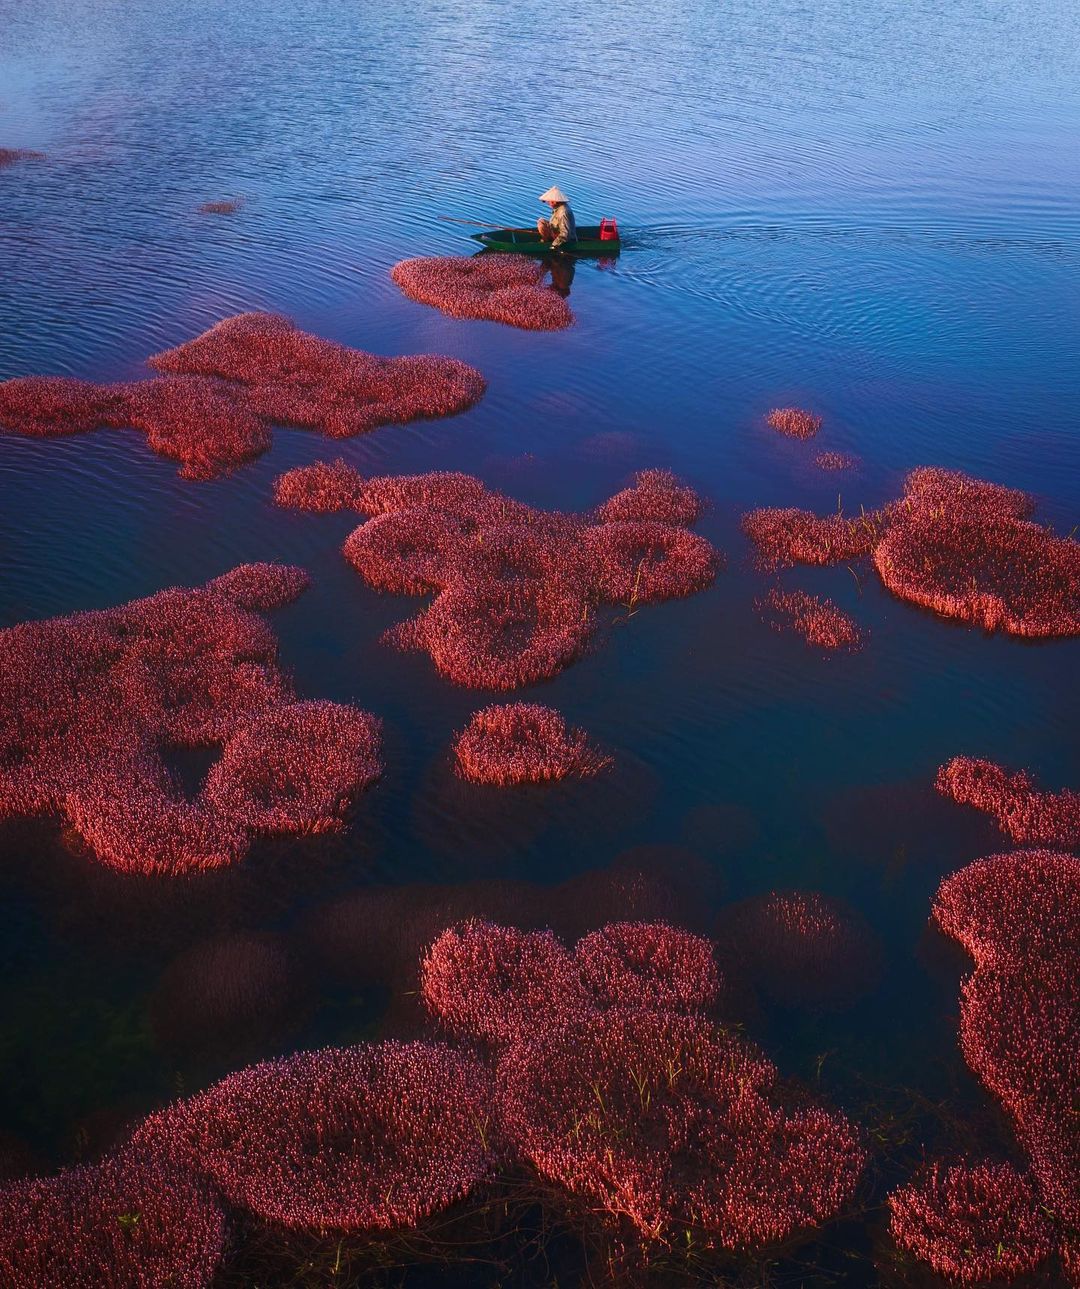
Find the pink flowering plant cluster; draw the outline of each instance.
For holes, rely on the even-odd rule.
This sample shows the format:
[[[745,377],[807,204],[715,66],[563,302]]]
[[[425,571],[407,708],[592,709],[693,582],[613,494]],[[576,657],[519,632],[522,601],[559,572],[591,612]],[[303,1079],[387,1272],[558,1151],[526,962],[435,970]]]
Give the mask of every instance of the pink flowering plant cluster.
[[[1056,792],[1039,790],[1026,770],[1012,772],[988,760],[962,756],[954,758],[939,770],[935,784],[941,793],[960,804],[971,806],[992,816],[1003,832],[1019,845],[1050,846],[1068,850],[1080,849],[1080,792],[1068,789]]]
[[[550,287],[543,284],[545,269],[541,263],[522,255],[489,253],[474,256],[426,257],[403,260],[392,268],[391,277],[406,296],[420,303],[432,306],[454,318],[490,320],[527,330],[560,330],[572,325],[573,314],[565,299]]]
[[[830,565],[869,556],[884,586],[899,598],[946,617],[982,626],[986,630],[1033,638],[1065,637],[1080,634],[1080,545],[1073,537],[1060,537],[1031,519],[1033,500],[1022,492],[940,468],[920,468],[908,474],[903,497],[877,510],[850,517],[839,514],[823,517],[793,508],[763,508],[744,515],[743,526],[763,567],[773,569],[801,564]]]
[[[477,370],[454,358],[426,355],[385,358],[304,333],[284,317],[263,313],[245,313],[223,320],[198,337],[148,359],[160,375],[152,380],[103,384],[60,376],[27,376],[0,382],[0,429],[32,437],[48,438],[85,432],[103,427],[132,428],[145,433],[152,451],[180,462],[183,478],[214,479],[263,454],[269,447],[271,423],[317,428],[330,438],[350,438],[387,424],[454,415],[473,405],[483,394],[486,382]]]
[[[960,997],[960,1048],[969,1067],[1006,1113],[1027,1163],[1026,1171],[989,1163],[937,1163],[889,1199],[895,1240],[949,1279],[962,1284],[1011,1279],[1040,1267],[1056,1247],[1067,1282],[1080,1285],[1080,1125],[1075,1112],[1080,1092],[1080,859],[1048,850],[1027,850],[980,859],[947,878],[938,889],[932,916],[940,930],[963,946],[974,962],[974,972],[962,981]]]
[[[13,1289],[56,1289],[107,1284],[209,1286],[223,1252],[227,1222],[235,1215],[276,1230],[313,1235],[407,1230],[471,1196],[509,1168],[582,1205],[643,1256],[694,1229],[709,1248],[762,1251],[834,1219],[853,1196],[867,1156],[850,1121],[782,1090],[774,1067],[755,1047],[711,1018],[725,990],[710,940],[663,922],[614,922],[584,936],[572,951],[549,931],[528,932],[472,919],[443,930],[421,958],[420,993],[435,1024],[456,1042],[426,1038],[308,1051],[250,1066],[145,1118],[124,1145],[100,1163],[0,1187],[0,1266]]]
[[[122,872],[173,876],[231,865],[242,859],[256,834],[301,834],[340,830],[351,804],[381,773],[379,721],[356,707],[324,701],[299,701],[277,663],[277,640],[259,613],[295,598],[308,584],[303,569],[255,563],[239,567],[199,588],[176,588],[112,609],[22,624],[0,632],[0,816],[59,815],[67,821],[99,862]],[[219,748],[203,787],[190,800],[170,772],[162,748]]]
[[[643,471],[631,487],[615,495],[590,516],[541,511],[486,488],[478,479],[454,472],[368,479],[340,462],[291,470],[276,481],[276,499],[282,506],[323,512],[352,508],[370,517],[345,540],[344,555],[372,588],[389,593],[436,596],[428,608],[388,633],[389,644],[427,652],[442,675],[463,686],[507,691],[554,677],[589,647],[598,627],[597,610],[604,605],[621,605],[633,612],[642,604],[692,595],[712,583],[721,558],[710,543],[689,529],[703,506],[696,493],[664,470]]]

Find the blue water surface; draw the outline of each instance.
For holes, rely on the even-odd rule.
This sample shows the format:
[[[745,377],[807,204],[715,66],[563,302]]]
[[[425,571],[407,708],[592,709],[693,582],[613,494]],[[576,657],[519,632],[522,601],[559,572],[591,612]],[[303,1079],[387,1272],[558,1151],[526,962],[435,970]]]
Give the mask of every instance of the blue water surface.
[[[229,923],[290,933],[312,906],[366,884],[510,877],[553,883],[608,864],[633,845],[685,847],[719,875],[730,898],[796,885],[851,900],[886,943],[889,973],[866,1006],[834,1018],[763,1014],[757,1034],[783,1067],[867,1122],[879,1094],[894,1107],[946,1106],[985,1128],[987,1150],[1011,1148],[955,1050],[957,963],[927,945],[926,918],[939,879],[1006,840],[931,790],[936,767],[960,752],[1030,768],[1048,787],[1080,786],[1078,642],[1023,643],[945,622],[889,596],[869,567],[795,571],[783,582],[835,598],[869,633],[861,653],[822,656],[764,624],[753,604],[772,583],[753,567],[739,516],[760,504],[858,510],[896,496],[909,468],[944,465],[1033,492],[1040,517],[1069,533],[1080,515],[1080,8],[1067,0],[683,1],[612,0],[565,8],[511,0],[261,0],[0,1],[0,146],[40,149],[47,158],[0,169],[0,378],[43,372],[110,380],[143,376],[146,357],[244,309],[281,311],[308,331],[377,353],[450,353],[482,369],[490,389],[468,414],[333,443],[312,432],[275,428],[272,451],[226,480],[187,483],[136,434],[112,431],[52,442],[0,435],[0,625],[116,604],[170,585],[196,585],[246,559],[302,563],[314,587],[273,619],[299,693],[359,703],[387,722],[387,772],[327,864],[309,846],[249,864],[252,898]],[[367,474],[461,469],[538,506],[585,510],[649,466],[672,468],[709,498],[700,529],[727,554],[727,568],[705,594],[638,612],[556,680],[523,696],[555,705],[615,754],[612,781],[555,789],[540,808],[511,797],[477,816],[469,795],[448,790],[444,761],[452,734],[488,696],[450,687],[422,654],[396,655],[378,637],[417,605],[367,590],[339,554],[351,517],[288,514],[271,505],[272,481],[283,469],[340,455]],[[51,1165],[92,1154],[101,1121],[124,1121],[221,1072],[159,1051],[149,1030],[147,999],[167,958],[219,926],[177,913],[167,937],[139,936],[52,827],[0,832],[7,866],[0,1028],[8,1077],[0,1121]],[[625,244],[617,263],[581,262],[572,285],[573,328],[548,335],[453,319],[400,296],[388,269],[406,255],[472,253],[463,219],[520,225],[542,213],[535,196],[555,182],[570,193],[580,223],[617,216]],[[330,996],[280,1050],[376,1032],[380,1002]],[[813,406],[825,425],[812,444],[782,439],[763,425],[771,406]],[[823,1253],[833,1283],[876,1284],[874,1238],[856,1234],[858,1259]],[[858,454],[857,472],[826,474],[812,464],[822,449]],[[916,1131],[890,1154],[901,1174],[921,1158]],[[198,214],[202,202],[241,197],[233,215]]]

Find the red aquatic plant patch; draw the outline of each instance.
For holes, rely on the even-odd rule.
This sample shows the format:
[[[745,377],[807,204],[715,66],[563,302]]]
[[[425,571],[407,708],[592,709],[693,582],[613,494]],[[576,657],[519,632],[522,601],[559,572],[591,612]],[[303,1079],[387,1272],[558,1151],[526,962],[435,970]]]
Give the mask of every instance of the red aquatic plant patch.
[[[681,1013],[703,1012],[715,1005],[721,992],[721,983],[710,940],[663,922],[612,922],[584,937],[576,946],[575,957],[587,986],[602,1005]]]
[[[881,534],[885,520],[883,512],[867,512],[856,517],[849,517],[839,514],[822,517],[796,508],[764,508],[750,512],[743,517],[742,528],[757,549],[758,561],[763,568],[772,569],[790,567],[797,564],[828,565],[858,558],[870,554]]]
[[[836,451],[825,451],[816,456],[814,463],[819,469],[830,472],[839,472],[857,469],[861,463],[859,457],[853,454]]]
[[[774,587],[759,605],[780,629],[788,628],[800,634],[809,644],[828,650],[857,648],[861,643],[861,634],[855,621],[831,601],[797,590],[788,592]]]
[[[890,1229],[896,1243],[951,1282],[964,1285],[1012,1281],[1035,1270],[1049,1256],[1053,1248],[1054,1226],[1044,1211],[1032,1181],[1007,1163],[955,1164],[947,1166],[935,1163],[913,1182],[894,1191],[888,1199],[891,1216]]]
[[[215,377],[245,388],[252,410],[268,420],[319,428],[332,438],[351,437],[384,424],[451,415],[468,408],[483,394],[485,383],[478,371],[455,359],[429,355],[385,358],[310,335],[279,315],[247,313],[223,320],[195,339],[150,357],[150,366],[172,375]]]
[[[28,149],[0,147],[0,169],[24,160],[45,160],[45,153]]]
[[[241,209],[243,202],[241,198],[229,198],[225,199],[203,202],[198,209],[199,214],[232,214]]]
[[[779,891],[747,899],[722,911],[718,928],[719,960],[734,973],[742,975],[776,1001],[799,1006],[826,1008],[846,1006],[876,986],[880,965],[879,946],[871,930],[851,907],[816,892]]]
[[[770,410],[766,421],[770,427],[787,436],[799,439],[809,439],[816,435],[821,428],[823,421],[821,416],[803,409],[791,408]]]
[[[53,1177],[19,1180],[0,1189],[0,1282],[8,1289],[96,1289],[133,1286],[142,1289],[170,1285],[208,1289],[224,1248],[225,1216],[203,1182],[176,1165],[153,1155],[129,1150],[94,1165],[71,1169]]]
[[[247,564],[198,589],[171,589],[117,608],[16,626],[0,633],[0,815],[56,814],[65,817],[102,863],[125,872],[176,874],[224,866],[241,860],[257,832],[320,832],[339,828],[352,800],[378,776],[378,722],[358,709],[326,702],[299,703],[276,663],[276,640],[267,625],[248,605],[273,607],[295,597],[307,582],[303,570]],[[163,757],[164,748],[221,746],[221,756],[194,797],[185,796]]]
[[[870,554],[883,583],[893,594],[945,616],[1022,636],[1048,637],[1080,634],[1080,545],[1072,538],[1060,538],[1028,518],[1034,505],[1025,493],[940,468],[922,468],[909,473],[902,499],[852,520],[839,515],[821,517],[796,509],[760,509],[743,516],[743,528],[756,547],[760,564],[773,569],[798,563],[832,564]]]
[[[1059,792],[1039,791],[1026,771],[1011,772],[989,761],[967,757],[955,757],[939,770],[936,781],[939,792],[959,803],[972,806],[993,816],[1015,843],[1022,845],[1041,845],[1073,849],[1080,848],[1080,792],[1066,789]]]
[[[595,1009],[572,955],[550,931],[523,931],[473,919],[445,930],[430,947],[421,962],[421,996],[430,1013],[452,1033],[498,1046],[516,1042],[540,1027],[560,1024],[592,1013]]]
[[[386,634],[390,644],[427,651],[440,672],[463,686],[508,690],[551,678],[581,654],[594,636],[599,605],[619,603],[631,606],[691,594],[710,584],[721,561],[715,549],[683,524],[701,508],[691,491],[660,471],[638,476],[636,485],[615,497],[612,512],[678,515],[679,523],[656,519],[604,520],[605,508],[591,516],[538,510],[491,490],[471,476],[448,473],[366,479],[343,463],[291,471],[277,481],[277,501],[303,509],[333,510],[351,505],[370,518],[347,538],[343,552],[369,586],[394,593],[437,593],[430,607]]]
[[[853,1128],[843,1117],[818,1109],[787,1109],[779,1098],[774,1066],[743,1040],[699,1019],[644,1011],[615,1009],[600,1016],[537,1032],[533,1038],[510,1047],[499,1060],[498,1101],[507,1138],[540,1173],[650,1240],[675,1241],[692,1229],[695,1240],[731,1249],[759,1249],[831,1220],[851,1198],[866,1158]]]
[[[1009,518],[984,519],[981,515],[962,512],[936,518],[917,508],[909,518],[892,526],[874,550],[874,564],[885,586],[899,597],[945,616],[982,626],[986,630],[1039,638],[1080,634],[1080,544],[1071,538],[1058,538],[1035,523]]]
[[[573,777],[584,778],[597,774],[612,765],[612,759],[592,748],[584,731],[568,727],[564,718],[556,710],[536,704],[515,703],[488,707],[475,713],[466,728],[455,739],[454,753],[458,774],[472,782],[504,786],[525,783],[536,783]]]
[[[526,257],[513,254],[483,254],[473,257],[427,257],[404,260],[392,267],[391,277],[408,298],[435,307],[455,318],[491,320],[529,330],[554,330],[566,328],[573,323],[573,314],[565,299],[542,282],[545,271],[544,266]]]
[[[276,1225],[308,1232],[382,1230],[409,1226],[467,1196],[491,1171],[491,1075],[477,1059],[439,1043],[386,1043],[299,1053],[241,1069],[199,1094],[146,1120],[135,1136],[203,1173],[230,1203]]]
[[[976,970],[961,986],[960,1043],[966,1062],[1005,1110],[1030,1161],[1030,1171],[1043,1204],[1060,1225],[1067,1261],[1076,1257],[1076,1232],[1080,1227],[1080,1128],[1074,1111],[1080,1100],[1080,859],[1052,851],[1032,850],[980,859],[943,881],[935,899],[934,918],[943,931],[958,941],[972,956]]]
[[[381,425],[455,414],[476,403],[486,387],[480,372],[455,359],[428,355],[384,358],[309,335],[277,315],[249,313],[224,320],[196,339],[150,358],[150,364],[166,375],[161,379],[105,385],[61,377],[26,377],[0,382],[0,427],[29,436],[52,437],[106,427],[140,429],[155,452],[181,462],[183,477],[203,479],[219,476],[268,450],[271,422],[318,428],[331,437],[351,437]]]

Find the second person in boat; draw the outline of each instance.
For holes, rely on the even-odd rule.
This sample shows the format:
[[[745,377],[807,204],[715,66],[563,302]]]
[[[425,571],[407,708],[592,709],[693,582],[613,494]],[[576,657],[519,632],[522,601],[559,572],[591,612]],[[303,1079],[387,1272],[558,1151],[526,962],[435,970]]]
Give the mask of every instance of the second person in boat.
[[[552,186],[538,199],[551,207],[551,217],[538,219],[537,228],[542,240],[551,244],[553,250],[573,245],[578,240],[575,219],[567,197],[557,186]]]

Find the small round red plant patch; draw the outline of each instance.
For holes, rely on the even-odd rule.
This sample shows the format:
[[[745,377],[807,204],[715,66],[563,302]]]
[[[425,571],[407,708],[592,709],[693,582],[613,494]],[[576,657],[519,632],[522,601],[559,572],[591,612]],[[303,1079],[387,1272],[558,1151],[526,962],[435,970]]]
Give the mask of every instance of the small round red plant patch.
[[[592,747],[584,731],[568,727],[564,718],[554,709],[536,704],[515,703],[488,707],[475,713],[466,727],[455,739],[454,754],[458,773],[470,782],[503,786],[565,779],[569,777],[588,778],[612,765],[612,759]]]
[[[787,436],[799,439],[810,439],[818,433],[823,423],[821,416],[806,410],[795,408],[772,409],[767,416],[767,422],[770,427]]]

